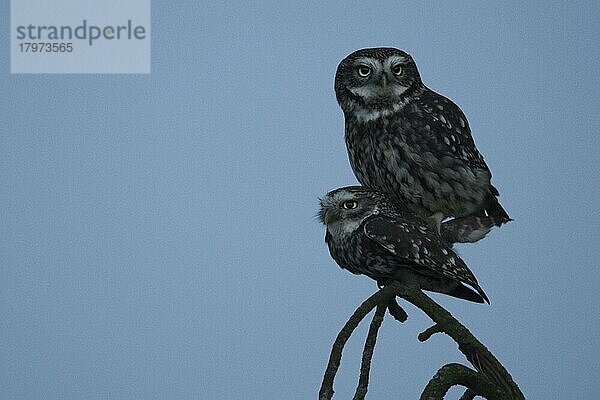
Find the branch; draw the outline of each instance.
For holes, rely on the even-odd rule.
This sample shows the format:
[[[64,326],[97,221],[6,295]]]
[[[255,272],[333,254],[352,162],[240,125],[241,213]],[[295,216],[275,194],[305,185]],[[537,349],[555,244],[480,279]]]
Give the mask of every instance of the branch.
[[[443,326],[442,328],[438,323],[435,324],[418,335],[418,339],[420,342],[424,342],[428,340],[431,336],[437,333],[443,333]]]
[[[524,396],[510,375],[488,349],[471,334],[469,330],[465,327],[448,312],[416,287],[409,287],[395,280],[371,296],[358,307],[339,333],[333,345],[319,394],[319,400],[330,400],[334,395],[333,384],[341,359],[344,346],[355,329],[365,316],[377,307],[376,312],[371,323],[363,352],[359,382],[354,399],[359,400],[363,399],[367,393],[370,367],[377,335],[386,309],[400,322],[406,321],[406,312],[396,303],[395,296],[400,296],[422,310],[436,323],[419,335],[419,341],[426,341],[435,333],[444,332],[458,344],[459,349],[471,363],[477,371],[459,364],[449,364],[441,368],[430,381],[423,392],[421,399],[441,400],[451,386],[461,385],[467,388],[460,400],[472,400],[477,395],[493,400],[525,400]]]
[[[332,348],[327,366],[319,393],[319,400],[330,400],[333,396],[334,392],[333,385],[334,379],[340,364],[343,349],[347,341],[362,319],[374,308],[379,304],[389,304],[389,298],[394,296],[394,292],[395,288],[390,285],[382,289],[377,292],[362,303],[351,316],[337,336]]]
[[[467,389],[463,394],[459,400],[474,400],[474,399],[477,395],[475,392],[470,389]]]
[[[353,400],[364,400],[368,390],[368,385],[371,362],[376,342],[379,329],[383,321],[387,306],[379,304],[377,308],[372,321],[370,325],[364,348],[362,357],[359,381]]]
[[[485,346],[474,337],[469,330],[465,327],[447,311],[417,288],[409,287],[398,282],[394,281],[385,288],[394,287],[395,293],[411,303],[426,313],[435,323],[434,327],[430,328],[419,336],[426,338],[438,330],[442,331],[452,338],[458,345],[460,350],[480,373],[497,385],[507,393],[514,399],[525,400],[524,396],[508,372]]]
[[[473,394],[477,394],[489,400],[510,400],[513,398],[499,388],[480,373],[460,364],[452,363],[442,367],[428,383],[421,395],[420,400],[442,400],[447,392],[452,386],[459,385],[469,388]]]
[[[394,296],[390,298],[388,306],[388,310],[390,314],[393,318],[402,323],[406,321],[408,317],[408,316],[404,309],[397,303],[396,298],[395,296]]]

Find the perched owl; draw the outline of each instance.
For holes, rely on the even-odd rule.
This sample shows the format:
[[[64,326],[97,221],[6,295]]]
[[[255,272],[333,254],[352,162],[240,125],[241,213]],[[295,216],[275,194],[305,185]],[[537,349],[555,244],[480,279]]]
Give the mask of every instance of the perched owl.
[[[421,217],[428,218],[439,231],[441,221],[448,217],[488,217],[498,226],[511,220],[497,200],[498,190],[490,184],[491,172],[476,147],[466,118],[458,106],[445,97],[430,90],[422,82],[415,63],[409,54],[394,48],[373,48],[359,50],[346,57],[338,66],[335,79],[336,98],[345,115],[345,138],[351,166],[360,184],[388,193],[396,201]]]
[[[380,192],[364,187],[352,186],[342,188],[329,192],[321,201],[319,217],[326,226],[326,234],[325,239],[332,257],[343,268],[355,274],[364,274],[383,285],[391,280],[397,280],[409,285],[418,285],[421,289],[443,293],[456,297],[480,303],[490,302],[475,277],[461,258],[454,253],[450,247],[426,221],[407,211],[402,211],[388,200],[387,196]]]

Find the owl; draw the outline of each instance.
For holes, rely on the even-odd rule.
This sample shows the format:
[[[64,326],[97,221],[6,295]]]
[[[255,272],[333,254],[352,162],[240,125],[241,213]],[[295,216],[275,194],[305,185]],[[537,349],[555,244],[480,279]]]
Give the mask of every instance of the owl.
[[[330,191],[320,202],[319,218],[326,227],[325,239],[332,257],[340,267],[352,273],[365,275],[375,280],[381,285],[397,280],[409,285],[416,285],[421,289],[443,293],[455,297],[480,303],[490,302],[473,274],[464,262],[426,221],[409,211],[403,210],[390,201],[385,194],[369,188],[358,186],[351,186]]]
[[[443,222],[440,228],[440,234],[443,240],[448,244],[452,246],[455,243],[474,243],[484,238],[497,223],[497,219],[489,216],[467,216],[469,217],[456,218]]]
[[[441,221],[449,217],[461,218],[481,217],[490,218],[497,227],[511,220],[497,199],[499,193],[491,183],[491,172],[476,147],[466,118],[458,106],[450,100],[426,87],[422,82],[415,63],[409,54],[394,48],[372,48],[359,50],[347,56],[338,66],[335,78],[335,91],[337,100],[345,116],[345,139],[351,166],[360,184],[385,192],[416,215],[429,220],[439,233]]]

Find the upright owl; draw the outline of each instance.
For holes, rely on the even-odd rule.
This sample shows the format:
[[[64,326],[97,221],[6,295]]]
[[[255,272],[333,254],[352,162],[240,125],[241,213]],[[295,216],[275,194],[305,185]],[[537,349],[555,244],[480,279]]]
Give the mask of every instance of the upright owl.
[[[441,221],[448,217],[490,217],[497,226],[512,220],[497,200],[498,191],[491,183],[491,172],[476,147],[466,118],[458,106],[445,97],[427,88],[422,82],[415,63],[409,54],[394,48],[370,48],[356,51],[342,60],[337,69],[335,80],[336,97],[345,117],[345,139],[352,169],[361,184],[385,192],[417,215],[428,219],[439,231]]]
[[[459,298],[481,303],[489,301],[473,274],[464,262],[426,221],[408,211],[403,211],[390,201],[385,194],[365,187],[353,186],[338,189],[330,192],[321,200],[319,216],[326,228],[325,238],[331,255],[338,265],[355,274],[364,274],[384,285],[391,280],[397,280],[409,285],[416,285],[421,289],[443,293]]]

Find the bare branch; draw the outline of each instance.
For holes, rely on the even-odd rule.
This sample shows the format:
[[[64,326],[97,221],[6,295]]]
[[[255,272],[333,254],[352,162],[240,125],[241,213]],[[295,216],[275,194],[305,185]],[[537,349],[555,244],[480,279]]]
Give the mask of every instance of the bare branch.
[[[390,314],[396,320],[402,323],[406,321],[408,317],[408,316],[405,310],[398,304],[395,296],[393,296],[390,300],[388,305],[388,309]]]
[[[474,391],[470,389],[466,389],[466,390],[463,394],[459,400],[474,400],[474,399],[477,395]]]
[[[387,305],[389,302],[389,297],[393,295],[395,288],[390,286],[380,290],[363,302],[352,315],[339,333],[332,347],[329,360],[319,393],[319,400],[330,400],[334,393],[333,384],[335,376],[339,367],[342,355],[343,349],[347,341],[357,326],[368,313],[379,304],[383,304]]]
[[[418,340],[422,342],[424,342],[428,340],[431,336],[437,333],[443,333],[443,329],[438,323],[435,324],[418,335]]]
[[[372,321],[370,325],[364,348],[362,357],[359,381],[353,400],[364,400],[368,390],[369,377],[371,362],[377,338],[377,335],[384,318],[387,305],[378,304],[377,308]]]
[[[398,295],[422,310],[440,327],[442,331],[452,338],[458,345],[460,350],[478,371],[505,391],[513,398],[519,400],[525,400],[524,396],[508,372],[486,347],[473,336],[470,331],[457,320],[447,311],[426,295],[421,290],[403,285],[396,281],[386,287],[393,286],[397,292]]]
[[[469,330],[465,327],[448,312],[416,287],[409,287],[398,282],[392,282],[363,302],[352,315],[339,333],[333,345],[328,364],[319,393],[319,400],[330,400],[334,395],[333,385],[334,379],[339,367],[344,346],[357,326],[373,308],[378,307],[370,326],[363,353],[360,376],[354,399],[361,400],[367,395],[370,367],[377,335],[387,308],[398,321],[406,321],[406,313],[397,303],[395,297],[400,296],[422,310],[436,323],[419,335],[419,340],[426,341],[434,334],[440,332],[446,333],[457,343],[459,348],[477,371],[459,364],[449,364],[441,368],[430,381],[423,392],[421,399],[441,400],[451,386],[461,385],[467,388],[460,400],[472,400],[478,395],[490,400],[525,400],[524,396],[510,375],[489,350],[472,335]]]
[[[473,394],[480,395],[489,400],[510,400],[513,398],[503,391],[490,381],[482,374],[460,364],[452,363],[444,366],[437,372],[427,385],[421,395],[420,400],[443,400],[444,396],[452,386],[459,385],[469,388]]]

